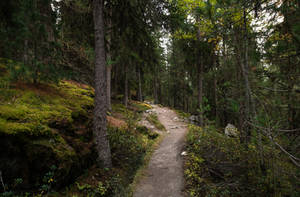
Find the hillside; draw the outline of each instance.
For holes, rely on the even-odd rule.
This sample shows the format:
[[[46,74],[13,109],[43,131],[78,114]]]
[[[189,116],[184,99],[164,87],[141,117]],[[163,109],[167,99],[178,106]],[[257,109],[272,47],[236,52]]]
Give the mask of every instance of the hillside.
[[[103,196],[109,196],[113,193],[125,190],[132,181],[136,172],[143,163],[143,158],[151,149],[158,136],[145,127],[137,125],[137,121],[141,118],[143,110],[151,109],[150,105],[132,101],[127,110],[118,100],[114,102],[112,111],[108,116],[108,130],[114,168],[108,171],[95,167],[96,161],[96,154],[93,147],[92,118],[94,90],[90,86],[70,81],[61,81],[57,83],[30,84],[21,82],[9,83],[6,78],[6,74],[2,74],[1,79],[2,84],[6,84],[8,87],[0,89],[0,160],[0,168],[7,195],[14,196],[19,193],[29,192],[45,194],[55,191],[63,191],[68,186],[72,186],[72,190],[66,192],[83,194],[100,192],[95,189],[102,183]],[[6,70],[5,65],[1,64],[2,69]]]

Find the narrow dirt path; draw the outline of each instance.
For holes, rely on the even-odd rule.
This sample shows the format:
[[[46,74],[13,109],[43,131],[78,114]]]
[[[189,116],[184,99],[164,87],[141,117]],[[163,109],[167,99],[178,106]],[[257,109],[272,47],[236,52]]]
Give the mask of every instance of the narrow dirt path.
[[[154,153],[149,163],[148,169],[146,171],[145,175],[138,184],[134,193],[133,197],[181,197],[183,196],[182,192],[184,184],[183,171],[183,162],[181,154],[184,144],[184,138],[187,130],[186,127],[187,125],[181,121],[180,121],[175,112],[167,108],[163,108],[153,104],[154,109],[158,117],[161,122],[166,128],[168,132],[158,148]]]

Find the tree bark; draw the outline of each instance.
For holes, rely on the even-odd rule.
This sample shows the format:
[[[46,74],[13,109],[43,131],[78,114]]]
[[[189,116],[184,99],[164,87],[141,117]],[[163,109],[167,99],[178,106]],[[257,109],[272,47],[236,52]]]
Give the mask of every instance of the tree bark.
[[[158,98],[156,99],[158,99],[158,103],[161,104],[162,104],[162,86],[161,82],[160,77],[157,77],[158,91],[157,96],[158,94]]]
[[[245,44],[243,40],[242,42],[238,39],[238,35],[236,35],[236,49],[235,49],[237,56],[236,54],[237,63],[241,70],[241,74],[244,81],[243,83],[244,89],[244,98],[245,100],[243,109],[240,109],[240,117],[243,118],[242,122],[240,123],[243,131],[244,131],[244,135],[243,136],[242,141],[249,142],[250,136],[250,129],[248,125],[244,123],[247,121],[250,121],[250,88],[248,74],[248,70],[246,69],[245,62],[248,60],[245,60],[245,55],[243,58],[242,49],[246,50],[245,49]],[[241,45],[244,44],[244,49]],[[237,75],[237,79],[239,80],[239,78]],[[236,74],[239,75],[239,73]]]
[[[125,107],[128,107],[128,66],[125,62],[125,69],[124,67],[125,73],[125,81],[124,85],[125,83],[124,92],[124,103]]]
[[[142,88],[141,73],[141,69],[138,65],[138,100],[142,102],[143,100],[142,92]]]
[[[255,112],[254,105],[251,95],[251,89],[249,81],[249,74],[248,55],[248,42],[247,29],[247,25],[246,10],[244,9],[244,51],[244,62],[241,64],[242,68],[242,72],[244,79],[245,86],[246,90],[245,89],[246,103],[245,109],[247,114],[246,116],[248,121],[253,119],[253,116]],[[247,128],[247,133],[246,131],[247,136],[246,140],[248,141],[246,142],[250,142],[251,133],[250,128]]]
[[[108,64],[110,65],[107,65],[107,105],[108,111],[111,111],[111,78],[112,68],[112,64]],[[111,29],[107,37],[107,41],[106,45],[107,47],[107,51],[106,56],[107,54],[107,58],[110,62],[112,59],[111,48],[111,44],[112,36]],[[110,30],[112,26],[112,19],[111,21],[112,13],[112,8],[111,10],[110,8],[109,13],[107,20],[107,26]]]
[[[203,84],[203,66],[202,53],[200,48],[199,50],[197,62],[198,72],[198,107],[200,111],[199,112],[199,125],[202,126],[203,126],[204,121],[203,118]],[[197,37],[198,45],[200,46],[201,35],[200,34],[200,29],[198,29],[197,33]]]
[[[214,60],[213,61],[213,68],[215,69],[214,76],[214,94],[215,110],[215,117],[216,123],[218,126],[220,122],[219,119],[218,98],[218,88],[217,90],[218,86],[217,73],[217,69],[219,66],[219,54],[215,55],[213,55]]]
[[[157,104],[158,104],[158,90],[157,79],[155,75],[154,80],[154,103]]]
[[[202,126],[203,126],[203,121],[204,123],[203,118],[203,62],[204,61],[200,60],[200,64],[198,68],[198,107],[200,111],[199,114],[199,125]]]
[[[153,83],[154,87],[154,103],[157,104],[158,104],[159,100],[158,99],[158,83],[157,74],[158,76],[157,69],[157,65],[155,65],[154,71],[155,69],[154,76],[154,83],[153,81],[154,85]]]
[[[28,50],[29,50],[28,47],[28,41],[27,37],[24,41],[24,47],[23,58],[23,62],[26,66],[27,65],[29,61]]]
[[[93,9],[94,22],[95,36],[95,97],[94,122],[94,126],[93,131],[96,148],[98,155],[97,161],[99,166],[103,165],[103,167],[108,168],[112,168],[111,154],[109,142],[107,135],[107,120],[106,116],[107,108],[107,94],[106,87],[107,89],[106,78],[106,68],[105,53],[104,30],[103,9],[104,3],[103,5],[103,0],[94,0],[93,3],[94,8]]]
[[[111,75],[112,67],[111,65],[107,67],[107,107],[108,111],[111,111],[112,110],[111,105]]]

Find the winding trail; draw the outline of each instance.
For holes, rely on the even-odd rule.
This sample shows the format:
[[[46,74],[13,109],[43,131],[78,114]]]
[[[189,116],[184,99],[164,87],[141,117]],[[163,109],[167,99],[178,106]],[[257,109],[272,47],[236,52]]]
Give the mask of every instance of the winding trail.
[[[184,186],[183,167],[183,160],[181,154],[182,150],[184,146],[184,140],[187,129],[187,125],[179,119],[174,111],[167,108],[163,108],[153,104],[153,109],[157,114],[159,120],[166,128],[168,132],[158,148],[153,154],[148,167],[143,178],[139,182],[133,195],[133,197],[183,197],[182,191]]]

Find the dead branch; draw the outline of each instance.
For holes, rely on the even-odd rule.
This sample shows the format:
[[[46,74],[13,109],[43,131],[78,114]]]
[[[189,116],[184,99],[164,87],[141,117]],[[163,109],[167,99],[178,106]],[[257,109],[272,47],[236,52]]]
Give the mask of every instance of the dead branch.
[[[248,124],[253,127],[260,129],[264,135],[265,135],[269,138],[271,142],[277,146],[281,151],[287,155],[294,165],[295,165],[300,168],[300,164],[296,161],[300,161],[300,159],[294,156],[284,149],[280,144],[275,141],[274,140],[272,135],[271,132],[268,131],[271,129],[263,127],[262,127],[254,124],[248,121],[247,122]]]

